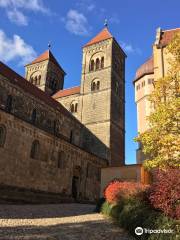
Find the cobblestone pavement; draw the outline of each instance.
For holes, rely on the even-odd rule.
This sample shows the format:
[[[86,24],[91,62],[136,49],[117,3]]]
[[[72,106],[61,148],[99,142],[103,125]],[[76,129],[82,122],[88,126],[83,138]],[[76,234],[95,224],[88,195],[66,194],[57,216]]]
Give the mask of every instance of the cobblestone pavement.
[[[101,214],[93,213],[94,205],[76,204],[53,204],[51,205],[0,205],[0,240],[35,240],[39,239],[46,240],[130,240],[133,239],[126,234],[123,230],[116,226],[108,219],[103,217]]]

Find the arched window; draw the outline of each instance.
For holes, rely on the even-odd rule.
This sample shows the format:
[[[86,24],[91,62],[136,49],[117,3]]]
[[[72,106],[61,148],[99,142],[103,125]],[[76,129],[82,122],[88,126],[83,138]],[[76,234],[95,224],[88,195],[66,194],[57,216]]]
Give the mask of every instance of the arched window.
[[[98,57],[96,60],[96,69],[97,71],[100,67],[100,61]]]
[[[36,117],[37,113],[36,109],[33,109],[31,117],[31,120],[33,124],[36,122]]]
[[[65,157],[65,153],[62,151],[61,150],[58,154],[58,161],[57,165],[58,163],[58,168],[62,169],[66,168],[66,162],[64,161],[66,161]]]
[[[5,142],[6,138],[6,127],[4,125],[0,125],[0,147],[4,147]]]
[[[30,81],[33,85],[33,81],[34,81],[32,76],[30,79]]]
[[[75,103],[75,112],[77,112],[78,104],[79,103]]]
[[[90,71],[94,71],[94,67],[95,63],[94,65],[94,60],[91,60],[90,65]]]
[[[34,140],[31,147],[31,152],[30,157],[33,159],[38,159],[39,155],[40,147],[39,141],[38,140]]]
[[[74,104],[71,104],[70,112],[71,111],[73,114],[74,110]]]
[[[12,108],[12,96],[10,95],[8,95],[6,103],[6,110],[7,112],[11,112]]]
[[[50,78],[49,81],[49,88],[53,90],[56,90],[57,84],[56,79],[54,78]]]
[[[100,88],[100,81],[97,81],[97,84],[96,89],[99,90]]]
[[[55,79],[53,79],[52,84],[52,89],[55,90],[56,90],[56,84],[57,84]]]
[[[93,81],[91,85],[91,90],[94,91],[96,90],[96,83]]]
[[[78,103],[74,101],[71,103],[70,110],[72,113],[76,113],[78,109]]]
[[[42,75],[39,75],[38,78],[38,83],[40,86],[41,76]]]
[[[104,68],[104,57],[101,57],[101,68]]]
[[[34,84],[37,85],[38,83],[37,75],[34,80]]]
[[[100,81],[97,79],[95,79],[91,84],[91,91],[96,91],[100,89]]]

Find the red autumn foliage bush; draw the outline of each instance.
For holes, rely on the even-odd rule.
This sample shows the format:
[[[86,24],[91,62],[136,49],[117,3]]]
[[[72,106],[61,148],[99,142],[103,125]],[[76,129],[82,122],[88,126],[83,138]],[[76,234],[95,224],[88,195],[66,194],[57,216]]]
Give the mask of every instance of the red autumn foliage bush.
[[[149,197],[150,201],[154,208],[161,210],[168,216],[178,219],[180,218],[180,169],[168,169],[164,170],[157,170],[154,174],[154,182],[150,189],[150,195]]]
[[[138,196],[137,195],[142,193],[143,192],[147,189],[147,186],[140,183],[132,182],[122,182],[118,180],[115,180],[109,184],[105,189],[104,192],[104,196],[109,203],[117,203],[122,199],[134,196]]]

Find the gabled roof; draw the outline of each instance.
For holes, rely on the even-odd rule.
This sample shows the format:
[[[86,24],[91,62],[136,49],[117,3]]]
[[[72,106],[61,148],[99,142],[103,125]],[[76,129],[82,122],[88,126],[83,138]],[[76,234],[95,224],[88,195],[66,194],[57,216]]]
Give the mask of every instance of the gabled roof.
[[[112,38],[113,38],[112,34],[110,33],[107,27],[106,27],[92,39],[83,47],[89,46],[91,45],[99,42],[105,40]]]
[[[52,96],[55,100],[56,99],[67,96],[77,94],[81,93],[80,92],[80,86],[75,86],[77,87],[73,87],[68,89],[61,90],[56,93]]]
[[[56,59],[50,50],[47,50],[30,63],[26,65],[26,66],[38,63],[43,61],[48,60],[52,62],[58,66],[58,68],[59,66],[64,73],[64,71],[61,67]]]
[[[160,46],[164,47],[169,44],[172,39],[173,38],[175,34],[180,33],[180,28],[175,28],[177,29],[163,30],[162,30],[161,34],[160,43],[159,41]]]
[[[137,69],[135,78],[133,82],[137,81],[137,80],[145,75],[149,74],[153,74],[154,72],[154,63],[153,56],[151,56],[148,60]]]

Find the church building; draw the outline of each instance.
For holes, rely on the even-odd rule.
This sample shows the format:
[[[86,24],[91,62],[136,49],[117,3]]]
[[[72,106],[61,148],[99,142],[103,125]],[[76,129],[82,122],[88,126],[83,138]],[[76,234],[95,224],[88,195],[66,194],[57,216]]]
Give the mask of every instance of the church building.
[[[106,26],[102,31],[86,44],[82,47],[82,69],[80,85],[68,89],[64,89],[65,73],[61,66],[53,55],[50,49],[46,51],[30,63],[25,66],[25,79],[0,61],[0,190],[5,189],[22,192],[35,192],[56,194],[62,198],[70,199],[74,198],[82,200],[96,200],[99,196],[100,188],[101,168],[109,166],[114,167],[119,167],[125,164],[125,61],[126,55],[110,32]]]

